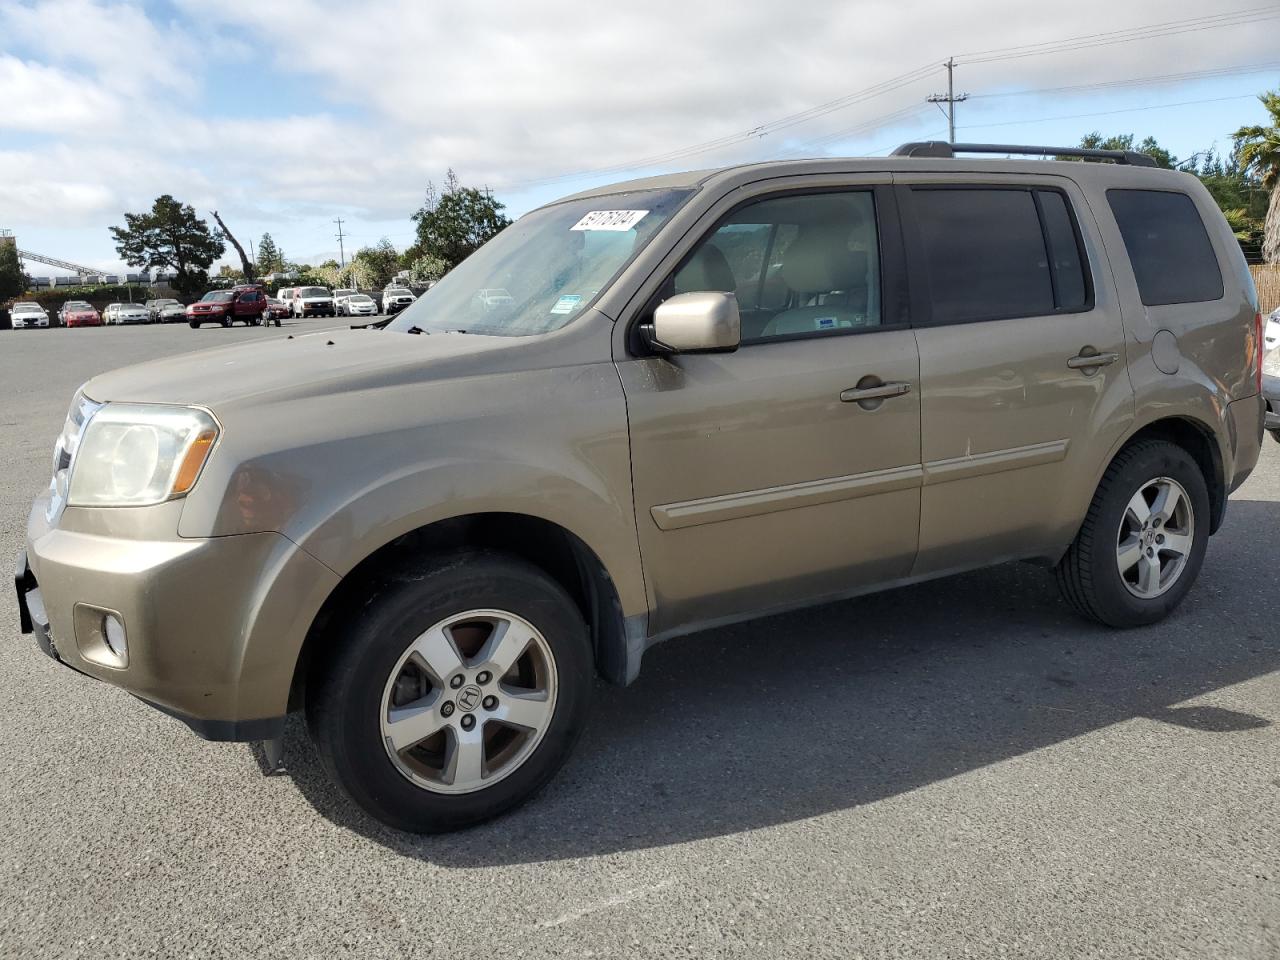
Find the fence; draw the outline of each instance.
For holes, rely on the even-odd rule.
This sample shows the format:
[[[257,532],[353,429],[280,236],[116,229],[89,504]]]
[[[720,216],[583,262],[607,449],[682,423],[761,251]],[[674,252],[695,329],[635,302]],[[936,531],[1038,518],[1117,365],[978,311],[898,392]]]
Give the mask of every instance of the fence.
[[[1260,265],[1249,265],[1258,292],[1261,309],[1264,315],[1280,307],[1280,264]]]

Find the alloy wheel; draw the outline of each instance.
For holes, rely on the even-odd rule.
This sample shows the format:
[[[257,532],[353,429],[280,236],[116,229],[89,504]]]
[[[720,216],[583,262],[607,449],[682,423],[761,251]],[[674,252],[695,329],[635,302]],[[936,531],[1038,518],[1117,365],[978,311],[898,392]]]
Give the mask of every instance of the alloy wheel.
[[[1161,477],[1144,484],[1130,499],[1119,527],[1116,548],[1116,559],[1121,578],[1129,592],[1140,599],[1153,599],[1167,592],[1183,573],[1194,544],[1194,514],[1189,496],[1181,484],[1169,477]]]
[[[386,752],[400,773],[425,790],[452,795],[484,789],[515,772],[537,748],[554,716],[557,691],[557,669],[547,641],[532,624],[513,613],[495,610],[472,610],[446,618],[418,636],[401,656],[389,675],[381,700],[379,720]]]

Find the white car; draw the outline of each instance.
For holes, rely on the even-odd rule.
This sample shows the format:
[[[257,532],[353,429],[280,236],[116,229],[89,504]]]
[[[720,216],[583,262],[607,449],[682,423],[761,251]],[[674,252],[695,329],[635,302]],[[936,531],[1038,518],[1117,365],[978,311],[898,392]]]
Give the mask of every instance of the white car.
[[[413,303],[416,299],[410,290],[406,288],[392,286],[385,289],[382,296],[382,311],[388,315],[393,315]]]
[[[294,292],[297,288],[289,287],[283,287],[278,290],[275,298],[283,302],[287,305],[291,304],[293,298]]]
[[[334,290],[333,295],[333,299],[336,307],[340,309],[342,300],[358,292],[355,289],[344,288]]]
[[[1264,352],[1280,347],[1280,306],[1269,314],[1264,325]]]
[[[323,315],[332,317],[337,315],[333,296],[329,288],[311,286],[294,288],[291,306],[291,313],[294,318]]]
[[[10,312],[11,321],[13,329],[32,328],[47,328],[49,324],[49,316],[45,310],[40,304],[32,302],[19,302],[12,306]]]
[[[478,291],[473,297],[484,312],[515,303],[514,299],[505,288],[485,288]]]
[[[365,294],[353,293],[338,301],[338,313],[349,316],[373,316],[378,314],[379,306],[373,298]]]
[[[108,304],[102,311],[102,320],[104,325],[108,325],[116,323],[116,312],[124,305],[118,302],[114,302]]]
[[[144,304],[128,303],[112,304],[116,308],[110,322],[120,324],[145,324],[150,321],[149,312]]]

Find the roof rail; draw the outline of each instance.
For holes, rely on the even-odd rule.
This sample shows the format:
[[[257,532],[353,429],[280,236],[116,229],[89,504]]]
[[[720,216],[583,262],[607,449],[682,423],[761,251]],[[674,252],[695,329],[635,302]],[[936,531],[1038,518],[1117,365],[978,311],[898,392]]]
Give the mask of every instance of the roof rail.
[[[907,142],[894,150],[891,156],[940,158],[952,158],[958,153],[1013,154],[1054,157],[1063,156],[1112,161],[1118,164],[1149,167],[1157,166],[1154,157],[1136,151],[1018,145],[966,143],[951,143],[944,141]]]

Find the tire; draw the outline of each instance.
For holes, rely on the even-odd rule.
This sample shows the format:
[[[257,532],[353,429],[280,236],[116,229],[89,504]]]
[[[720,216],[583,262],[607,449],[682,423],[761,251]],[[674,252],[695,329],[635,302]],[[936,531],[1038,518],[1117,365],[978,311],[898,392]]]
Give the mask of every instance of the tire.
[[[198,322],[193,320],[188,322],[191,329],[198,329],[202,325]]]
[[[499,553],[468,553],[441,558],[370,585],[368,595],[351,604],[359,613],[337,627],[323,655],[312,658],[306,706],[308,729],[328,774],[354,803],[389,827],[417,833],[443,832],[481,823],[525,802],[550,779],[569,756],[588,714],[594,668],[587,631],[575,603],[555,581],[527,562]],[[432,671],[458,678],[457,696],[443,675],[433,678],[408,660],[410,646],[449,620],[479,610],[535,633],[516,662],[520,676],[537,676],[533,658],[543,663],[546,689],[541,699],[509,697],[510,685],[484,673],[482,659],[498,632],[489,633],[460,670],[434,655],[446,667]],[[421,741],[408,734],[409,748],[393,757],[388,725],[402,679],[413,674],[408,702],[424,702],[438,732]],[[471,787],[458,778],[463,730],[475,730],[475,719],[480,720],[475,764],[496,764],[470,783],[493,777],[489,784]],[[551,701],[538,729],[507,726],[498,716],[520,699],[538,706]],[[439,771],[411,769],[411,752],[433,746]],[[488,629],[469,616],[461,625],[474,640]],[[447,642],[442,647],[454,658],[461,646]],[[498,704],[491,704],[491,694],[503,695]],[[504,744],[503,737],[515,737],[514,746]]]
[[[1270,430],[1270,434],[1273,439],[1280,443],[1280,429]]]
[[[230,328],[232,324],[232,318],[224,316],[220,321],[221,325],[225,328]]]
[[[1164,618],[1181,602],[1195,582],[1207,548],[1210,524],[1210,508],[1207,484],[1199,466],[1183,448],[1165,441],[1149,440],[1137,442],[1121,451],[1104,474],[1079,532],[1055,570],[1062,596],[1082,616],[1113,627],[1124,628],[1151,624]],[[1185,501],[1185,507],[1176,506],[1167,521],[1161,520],[1159,507],[1166,492],[1178,494],[1172,502]],[[1140,493],[1151,514],[1145,525],[1138,525],[1142,505],[1132,509]],[[1122,569],[1137,551],[1138,561],[1123,574]],[[1156,558],[1155,571],[1146,579],[1153,566],[1142,554]],[[1185,550],[1171,549],[1175,542],[1185,543]]]

